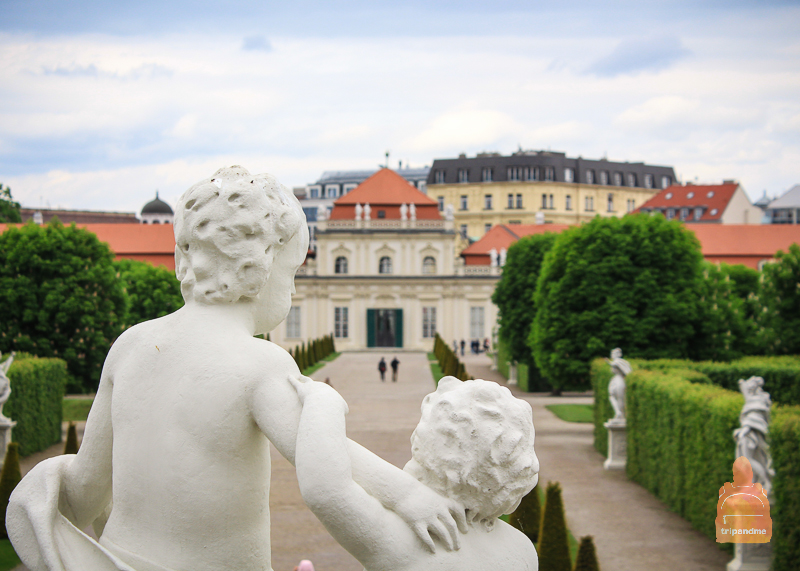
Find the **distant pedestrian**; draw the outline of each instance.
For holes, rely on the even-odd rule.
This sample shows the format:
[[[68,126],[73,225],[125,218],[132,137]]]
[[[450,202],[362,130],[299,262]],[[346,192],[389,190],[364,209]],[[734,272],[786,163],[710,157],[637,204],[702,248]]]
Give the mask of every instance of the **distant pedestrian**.
[[[457,354],[459,349],[457,340],[454,340],[453,343],[453,350],[455,354]]]
[[[466,343],[464,339],[463,338],[460,342],[461,356],[463,357],[464,355]]]
[[[483,350],[484,352],[488,352],[490,347],[488,338],[485,338],[484,341],[483,346]]]
[[[392,369],[392,380],[393,382],[397,382],[398,372],[398,368],[400,363],[396,356],[395,356],[391,362],[390,364]]]
[[[332,386],[330,382],[330,378],[328,377],[326,377],[324,383],[325,381],[325,384]]]
[[[378,369],[380,373],[381,381],[385,381],[385,373],[387,369],[387,366],[384,358],[382,356],[381,358],[378,365]]]

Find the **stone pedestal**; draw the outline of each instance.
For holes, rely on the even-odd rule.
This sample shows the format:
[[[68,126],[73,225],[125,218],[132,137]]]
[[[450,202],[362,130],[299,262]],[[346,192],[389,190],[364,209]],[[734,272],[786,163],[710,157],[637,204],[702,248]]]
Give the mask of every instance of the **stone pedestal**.
[[[626,420],[611,419],[604,424],[608,432],[609,441],[608,442],[608,456],[604,464],[604,468],[608,470],[613,469],[625,469],[626,465],[627,455]]]
[[[0,455],[0,470],[3,464],[7,447],[12,440],[12,428],[16,425],[16,421],[13,421],[4,417],[0,417],[0,449],[2,452]]]
[[[507,382],[508,385],[518,385],[517,366],[515,363],[509,362],[509,378]]]
[[[772,547],[770,543],[740,543],[735,545],[735,550],[734,559],[729,562],[726,567],[726,571],[769,571],[771,567],[772,557]]]

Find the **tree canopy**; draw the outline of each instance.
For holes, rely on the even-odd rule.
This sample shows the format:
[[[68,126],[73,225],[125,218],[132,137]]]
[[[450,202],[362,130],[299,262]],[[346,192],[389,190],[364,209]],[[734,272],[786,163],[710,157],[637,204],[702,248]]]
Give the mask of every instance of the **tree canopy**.
[[[129,301],[128,310],[124,323],[129,326],[166,315],[175,311],[185,304],[180,289],[180,283],[173,272],[162,266],[155,267],[146,262],[124,259],[120,259],[113,262],[122,281]]]
[[[623,218],[596,218],[589,223],[566,230],[557,239],[543,262],[535,295],[537,311],[529,342],[539,368],[555,388],[587,388],[590,359],[608,354],[613,347],[623,347],[626,356],[646,358],[689,358],[699,312],[700,284],[702,277],[702,256],[697,238],[677,221],[666,221],[662,216],[630,215]]]
[[[14,350],[27,352],[43,357],[59,357],[65,360],[72,378],[68,391],[90,391],[96,389],[104,360],[112,342],[121,332],[126,309],[126,296],[113,264],[113,255],[106,244],[100,242],[95,235],[74,225],[65,227],[56,220],[44,227],[32,224],[8,228],[0,237],[0,349],[4,352]]]
[[[513,360],[533,364],[528,338],[536,312],[534,296],[540,271],[545,255],[552,247],[557,236],[551,232],[521,238],[508,249],[507,256],[502,275],[491,298],[499,310],[499,336],[508,347]]]
[[[764,341],[768,352],[775,354],[800,354],[800,246],[792,244],[787,252],[780,251],[776,256],[776,262],[764,265],[760,299],[763,309],[762,322],[766,329]]]
[[[0,183],[0,223],[16,223],[21,222],[20,204],[14,201],[12,197],[10,188]]]

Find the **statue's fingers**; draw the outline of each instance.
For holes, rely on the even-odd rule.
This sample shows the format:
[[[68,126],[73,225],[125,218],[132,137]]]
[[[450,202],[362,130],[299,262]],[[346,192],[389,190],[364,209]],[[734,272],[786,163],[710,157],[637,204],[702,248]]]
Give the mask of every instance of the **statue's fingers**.
[[[415,523],[412,528],[415,533],[423,542],[427,546],[431,553],[435,553],[435,545],[429,533],[426,525],[419,523]]]
[[[454,542],[455,536],[451,535],[451,531],[440,518],[430,524],[430,528],[432,528],[434,535],[436,535],[445,546],[448,551],[452,551],[456,548]],[[451,518],[452,527],[456,534],[458,533],[455,525],[455,521]]]
[[[468,524],[465,509],[461,505],[456,502],[450,503],[449,511],[451,515],[454,519],[458,527],[458,530],[466,534],[468,531]]]

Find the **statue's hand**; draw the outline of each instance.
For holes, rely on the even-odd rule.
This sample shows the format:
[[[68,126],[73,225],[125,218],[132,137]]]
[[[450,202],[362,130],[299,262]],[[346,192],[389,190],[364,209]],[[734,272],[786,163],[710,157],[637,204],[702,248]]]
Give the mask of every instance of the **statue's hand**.
[[[331,406],[340,405],[346,415],[349,410],[347,403],[335,389],[326,383],[317,382],[310,378],[302,375],[299,378],[290,376],[289,381],[297,392],[300,402],[304,405],[308,400],[321,401]]]
[[[449,552],[460,549],[459,529],[464,534],[468,529],[465,508],[456,501],[443,497],[425,485],[421,484],[396,505],[393,509],[411,528],[415,533],[425,544],[431,552],[435,553],[435,545],[432,537],[437,536]]]

